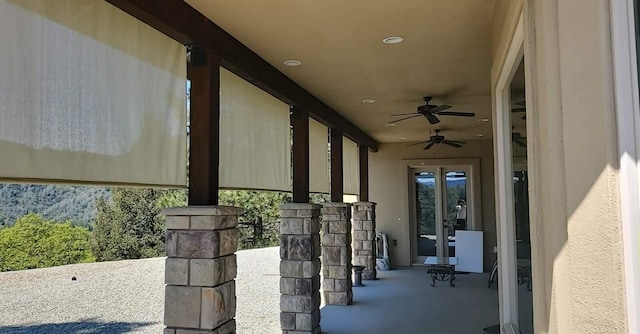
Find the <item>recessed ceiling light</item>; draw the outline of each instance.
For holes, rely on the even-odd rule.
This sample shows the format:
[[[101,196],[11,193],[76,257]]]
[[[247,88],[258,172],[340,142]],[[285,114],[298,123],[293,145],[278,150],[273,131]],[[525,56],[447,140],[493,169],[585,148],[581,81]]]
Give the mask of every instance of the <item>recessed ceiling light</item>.
[[[404,140],[408,139],[405,137],[400,137],[399,139]]]
[[[298,60],[292,59],[288,59],[290,60],[285,60],[283,63],[288,66],[293,66],[291,67],[299,66],[303,63],[302,62]]]
[[[404,41],[404,38],[399,36],[390,36],[383,39],[383,43],[388,44],[395,44],[400,43]]]
[[[483,137],[485,135],[481,134],[476,135],[479,137]]]
[[[386,123],[385,126],[390,127],[394,127],[397,125],[394,123]]]
[[[487,118],[481,118],[476,121],[480,122],[487,122],[490,120]]]
[[[361,101],[363,102],[362,103],[368,104],[372,104],[376,102],[374,99],[365,99]]]

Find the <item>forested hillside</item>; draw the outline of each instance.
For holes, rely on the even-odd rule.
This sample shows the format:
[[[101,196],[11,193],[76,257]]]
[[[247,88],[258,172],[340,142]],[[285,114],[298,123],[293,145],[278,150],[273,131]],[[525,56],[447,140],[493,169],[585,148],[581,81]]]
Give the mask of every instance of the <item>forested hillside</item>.
[[[73,186],[37,185],[19,184],[0,184],[0,227],[13,225],[17,219],[29,213],[34,213],[38,214],[47,220],[64,221],[70,221],[76,225],[91,227],[96,216],[96,200],[102,198],[108,199],[111,197],[109,188],[103,187]]]

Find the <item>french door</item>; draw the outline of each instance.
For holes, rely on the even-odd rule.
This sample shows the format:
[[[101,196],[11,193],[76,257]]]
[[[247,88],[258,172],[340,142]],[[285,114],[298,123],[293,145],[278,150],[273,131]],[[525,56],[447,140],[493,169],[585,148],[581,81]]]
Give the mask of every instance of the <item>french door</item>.
[[[469,192],[468,185],[469,167],[447,167],[443,166],[411,169],[411,175],[413,210],[415,245],[413,263],[422,264],[427,257],[444,257],[455,256],[455,230],[468,230],[469,226],[467,200]]]

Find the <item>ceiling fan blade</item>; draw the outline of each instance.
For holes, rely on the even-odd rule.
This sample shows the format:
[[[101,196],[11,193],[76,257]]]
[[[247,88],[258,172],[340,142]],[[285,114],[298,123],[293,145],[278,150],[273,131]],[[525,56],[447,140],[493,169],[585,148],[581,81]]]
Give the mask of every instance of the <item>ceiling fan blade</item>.
[[[522,147],[526,147],[527,146],[526,143],[520,140],[516,140],[514,141],[518,146]]]
[[[458,148],[462,147],[462,145],[456,143],[448,140],[445,140],[441,142],[443,143],[450,146]]]
[[[426,143],[430,142],[428,141],[424,141],[422,142],[416,143],[408,145],[406,146],[409,147],[410,147]]]
[[[514,103],[517,105],[519,105],[524,107],[525,105],[526,107],[526,101],[524,100],[520,101]]]
[[[466,142],[451,140],[447,140],[447,141],[459,144],[466,144]]]
[[[519,112],[526,112],[526,108],[522,107],[518,108],[514,108],[513,107],[512,112],[516,113]]]
[[[452,108],[452,106],[448,105],[439,105],[441,106],[437,106],[429,110],[434,113],[438,113],[445,110]]]
[[[440,122],[440,121],[435,115],[428,113],[430,114],[426,114],[425,116],[430,123],[432,124],[436,124]]]
[[[389,116],[400,116],[415,115],[421,115],[418,113],[402,113],[398,114],[393,114]]]
[[[475,113],[465,112],[450,112],[444,111],[446,112],[439,112],[438,115],[451,116],[472,117],[476,116],[475,115]]]
[[[422,116],[423,115],[418,114],[415,114],[415,115],[399,119],[389,122],[390,123],[394,123],[409,119]]]
[[[436,144],[435,142],[431,142],[431,143],[424,147],[424,150],[428,150]]]

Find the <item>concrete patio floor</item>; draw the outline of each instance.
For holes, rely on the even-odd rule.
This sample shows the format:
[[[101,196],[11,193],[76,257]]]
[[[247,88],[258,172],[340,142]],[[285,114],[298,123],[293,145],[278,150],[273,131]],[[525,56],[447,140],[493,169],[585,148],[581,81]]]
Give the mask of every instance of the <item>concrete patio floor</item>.
[[[483,333],[483,328],[498,324],[499,318],[498,292],[496,288],[487,288],[487,274],[456,275],[456,287],[452,288],[447,282],[439,282],[435,288],[430,286],[431,281],[424,267],[413,267],[379,272],[377,281],[364,281],[365,287],[354,287],[354,305],[348,306],[325,305],[321,310],[321,323],[322,333],[329,334],[364,333],[398,333],[409,334],[413,333],[464,334]]]

